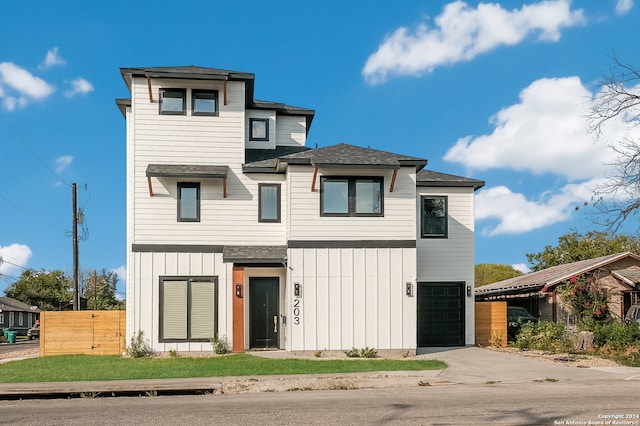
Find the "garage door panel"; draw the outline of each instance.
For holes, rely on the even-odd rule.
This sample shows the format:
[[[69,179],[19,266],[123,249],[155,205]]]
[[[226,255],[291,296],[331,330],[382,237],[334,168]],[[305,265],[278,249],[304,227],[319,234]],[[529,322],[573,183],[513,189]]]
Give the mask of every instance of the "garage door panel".
[[[457,346],[464,345],[464,283],[418,283],[417,302],[417,342],[419,347],[430,346]]]

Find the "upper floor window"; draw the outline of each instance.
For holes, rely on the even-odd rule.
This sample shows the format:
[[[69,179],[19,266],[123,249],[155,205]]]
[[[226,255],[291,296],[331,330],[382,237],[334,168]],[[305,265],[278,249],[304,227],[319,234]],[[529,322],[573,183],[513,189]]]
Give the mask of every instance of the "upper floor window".
[[[192,90],[192,115],[218,115],[218,92],[209,90]]]
[[[178,221],[195,222],[200,222],[200,183],[190,183],[180,182],[178,185]]]
[[[320,207],[322,216],[383,216],[383,179],[379,177],[321,177],[321,188]]]
[[[161,114],[174,114],[182,115],[186,113],[186,89],[160,89],[160,99],[159,106]]]
[[[259,184],[259,222],[272,222],[279,223],[281,220],[281,188],[280,184]]]
[[[421,238],[448,238],[448,205],[448,199],[444,196],[423,196],[421,199]]]
[[[249,141],[269,141],[269,119],[255,118],[251,118],[249,125]]]

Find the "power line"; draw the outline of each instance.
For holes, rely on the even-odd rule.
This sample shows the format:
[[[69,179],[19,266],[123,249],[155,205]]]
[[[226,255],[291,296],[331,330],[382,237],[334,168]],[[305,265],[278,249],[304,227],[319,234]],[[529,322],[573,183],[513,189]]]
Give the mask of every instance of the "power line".
[[[25,215],[30,217],[38,222],[64,232],[66,232],[66,229],[60,227],[52,224],[30,213],[13,202],[4,196],[5,195],[0,194],[0,198],[4,200],[8,204]]]
[[[31,147],[21,135],[13,128],[4,115],[0,110],[0,117],[5,124],[13,134],[16,140],[18,140],[41,164],[44,167],[54,175],[59,181],[68,186],[72,186],[64,180],[59,174],[45,163],[40,157]]]

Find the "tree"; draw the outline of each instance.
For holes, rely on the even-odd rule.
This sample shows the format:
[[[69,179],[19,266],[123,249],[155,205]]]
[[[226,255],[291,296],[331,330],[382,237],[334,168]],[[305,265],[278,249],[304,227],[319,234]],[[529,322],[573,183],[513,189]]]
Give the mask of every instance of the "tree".
[[[640,143],[632,138],[625,138],[612,147],[618,158],[611,164],[612,170],[606,181],[594,189],[593,204],[599,213],[599,217],[596,222],[615,232],[630,217],[638,214],[640,210]],[[640,125],[640,70],[620,62],[618,58],[614,56],[613,60],[614,64],[609,75],[604,78],[602,91],[597,95],[589,116],[591,122],[590,129],[597,140],[603,138],[603,128],[610,122],[620,121],[629,128],[634,128]]]
[[[71,303],[73,294],[71,290],[72,283],[70,278],[63,272],[58,270],[47,272],[44,270],[37,271],[32,269],[27,269],[22,274],[19,280],[10,286],[5,292],[7,296],[15,299],[32,306],[36,306],[42,310],[61,310]]]
[[[123,309],[123,303],[115,297],[116,286],[118,281],[118,277],[116,273],[111,271],[107,272],[104,268],[99,273],[94,269],[84,273],[81,278],[83,291],[82,294],[87,301],[87,308],[98,310],[119,309]]]
[[[496,282],[522,275],[522,272],[509,265],[501,264],[477,264],[475,267],[475,287],[478,287]]]
[[[606,232],[591,231],[584,235],[577,232],[573,232],[559,237],[557,246],[553,247],[547,244],[542,252],[526,254],[528,261],[532,265],[531,271],[539,271],[554,266],[628,251],[636,253],[640,253],[640,239],[631,236],[623,235],[616,235]]]

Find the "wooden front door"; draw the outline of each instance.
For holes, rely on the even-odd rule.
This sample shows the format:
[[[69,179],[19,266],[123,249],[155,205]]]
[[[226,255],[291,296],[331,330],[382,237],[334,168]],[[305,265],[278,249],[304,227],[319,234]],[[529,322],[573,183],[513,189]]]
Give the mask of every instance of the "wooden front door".
[[[253,277],[249,279],[249,303],[250,343],[250,347],[257,349],[275,349],[279,348],[279,281],[278,277]]]

